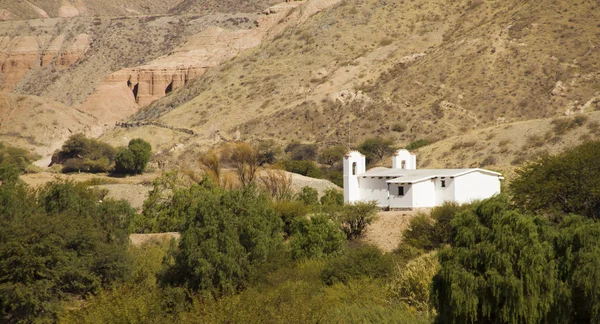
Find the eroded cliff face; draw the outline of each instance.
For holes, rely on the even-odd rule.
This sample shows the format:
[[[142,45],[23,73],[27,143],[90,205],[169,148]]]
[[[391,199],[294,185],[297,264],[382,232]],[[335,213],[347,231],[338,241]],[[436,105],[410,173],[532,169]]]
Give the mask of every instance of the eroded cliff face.
[[[54,64],[57,69],[63,69],[67,68],[84,56],[89,48],[91,41],[91,37],[86,34],[80,34],[75,37],[67,41],[65,35],[59,35],[55,37],[49,36],[6,36],[0,37],[0,69],[1,77],[0,90],[9,91],[14,90],[23,77],[33,68]]]
[[[295,1],[278,4],[265,10],[263,15],[257,20],[255,28],[247,29],[230,30],[213,26],[191,37],[183,44],[170,53],[141,66],[123,69],[107,76],[79,108],[95,116],[103,123],[109,124],[125,118],[134,113],[139,109],[166,95],[205,73],[207,69],[215,67],[231,59],[242,51],[257,46],[267,37],[271,35],[274,27],[281,23],[291,10],[305,3],[300,1]],[[110,106],[105,103],[107,98],[111,98]]]

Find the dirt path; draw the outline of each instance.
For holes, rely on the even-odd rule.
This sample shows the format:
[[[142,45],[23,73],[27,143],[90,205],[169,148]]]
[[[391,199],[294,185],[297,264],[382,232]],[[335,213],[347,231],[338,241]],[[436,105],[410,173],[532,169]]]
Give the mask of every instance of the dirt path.
[[[408,226],[410,219],[416,215],[418,211],[385,211],[379,213],[379,218],[367,228],[365,235],[362,239],[363,242],[373,244],[388,252],[392,251],[397,247],[401,240],[401,232]]]

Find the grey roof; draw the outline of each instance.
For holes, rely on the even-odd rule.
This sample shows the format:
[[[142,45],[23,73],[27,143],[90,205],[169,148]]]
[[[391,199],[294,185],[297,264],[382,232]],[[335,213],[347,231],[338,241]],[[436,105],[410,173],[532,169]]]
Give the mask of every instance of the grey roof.
[[[389,183],[414,183],[437,177],[456,177],[475,172],[479,172],[500,177],[502,178],[500,173],[484,169],[477,168],[461,169],[417,169],[411,170],[387,168],[375,168],[358,175],[360,177],[381,177],[390,178],[392,179],[385,181]]]

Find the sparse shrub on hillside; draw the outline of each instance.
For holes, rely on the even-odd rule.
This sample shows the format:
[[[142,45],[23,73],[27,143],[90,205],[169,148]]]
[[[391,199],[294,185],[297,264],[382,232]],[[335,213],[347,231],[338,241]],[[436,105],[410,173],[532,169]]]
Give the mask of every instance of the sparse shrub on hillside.
[[[563,135],[570,130],[580,127],[586,123],[588,116],[579,114],[574,117],[570,118],[559,118],[552,120],[551,124],[553,125],[553,130],[555,134],[559,135]]]
[[[321,214],[311,215],[310,219],[304,218],[297,219],[294,225],[294,234],[290,240],[290,245],[293,259],[322,257],[339,253],[343,247],[346,241],[344,233],[340,230],[339,225],[332,221],[327,215]]]
[[[273,169],[265,172],[260,178],[260,182],[261,188],[265,190],[269,194],[272,199],[277,200],[282,200],[289,199],[293,196],[292,187],[292,176],[284,171],[280,170]]]
[[[393,146],[393,141],[390,139],[386,139],[379,137],[366,138],[358,147],[358,150],[366,156],[368,163],[375,162],[380,160],[387,154],[391,154],[394,150]]]
[[[127,148],[121,148],[117,153],[115,159],[115,172],[123,174],[140,174],[144,172],[152,154],[150,144],[142,139],[138,138],[130,141]]]
[[[420,140],[416,140],[408,144],[405,148],[405,149],[410,150],[415,150],[417,149],[428,145],[432,143],[429,140],[425,139],[418,139]]]
[[[270,164],[274,164],[281,155],[282,155],[283,151],[280,145],[273,140],[266,140],[261,142],[257,145],[256,149],[258,157],[257,157],[259,165]]]
[[[215,150],[210,150],[204,154],[200,156],[199,161],[201,167],[208,176],[211,177],[214,182],[221,185],[222,171],[222,167],[221,158]]]
[[[316,144],[302,144],[297,142],[292,142],[286,146],[285,151],[289,156],[292,160],[302,161],[300,160],[307,160],[314,161],[317,156],[317,152],[318,148]]]
[[[247,186],[254,183],[259,166],[258,153],[254,148],[247,143],[238,143],[233,146],[231,151],[230,160],[234,165],[238,179],[243,187]]]
[[[452,145],[451,150],[457,150],[469,148],[475,146],[477,142],[473,140],[471,141],[461,141],[457,142]]]
[[[401,133],[405,131],[406,129],[406,124],[402,123],[396,123],[391,126],[391,130],[396,132]]]
[[[369,245],[364,245],[354,249],[350,248],[343,254],[328,261],[321,274],[321,278],[325,284],[330,285],[337,283],[347,283],[352,279],[357,279],[362,277],[373,278],[386,278],[393,272],[394,266],[394,261],[391,255],[385,253],[375,246]]]

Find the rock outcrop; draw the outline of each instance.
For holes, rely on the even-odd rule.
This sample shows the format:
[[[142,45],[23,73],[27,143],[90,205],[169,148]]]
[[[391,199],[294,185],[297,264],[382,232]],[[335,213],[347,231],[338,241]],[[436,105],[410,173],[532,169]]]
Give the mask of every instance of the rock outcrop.
[[[0,37],[0,65],[1,79],[0,90],[10,91],[14,90],[22,78],[32,69],[39,66],[45,66],[53,63],[57,69],[62,69],[67,68],[83,56],[89,48],[92,39],[86,34],[81,34],[68,41],[64,35],[59,35],[53,38],[50,36],[20,36],[10,37],[8,36]]]
[[[103,123],[111,124],[130,115],[140,108],[145,106],[179,88],[195,78],[205,73],[207,69],[214,67],[234,57],[242,51],[259,45],[269,33],[271,29],[282,21],[290,11],[303,3],[299,1],[282,3],[267,9],[268,13],[257,19],[257,28],[236,30],[228,30],[218,27],[211,27],[191,37],[181,46],[168,55],[160,57],[144,65],[120,70],[109,75],[101,83],[79,108],[95,116]],[[106,98],[120,98],[116,100],[111,100],[110,107],[106,106]]]

